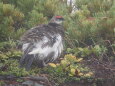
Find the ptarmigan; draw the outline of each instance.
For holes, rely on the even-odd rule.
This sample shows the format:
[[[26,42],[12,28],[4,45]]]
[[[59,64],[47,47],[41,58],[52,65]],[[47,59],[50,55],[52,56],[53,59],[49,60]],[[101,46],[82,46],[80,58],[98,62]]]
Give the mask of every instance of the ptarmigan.
[[[50,21],[48,24],[43,24],[32,28],[25,33],[21,38],[22,47],[23,55],[20,61],[20,67],[24,67],[28,70],[30,69],[32,64],[34,64],[34,63],[38,65],[38,67],[43,67],[47,65],[49,63],[54,61],[59,57],[60,57],[61,54],[63,50],[64,40],[64,29],[62,25],[62,23],[64,19],[62,16],[54,16]]]

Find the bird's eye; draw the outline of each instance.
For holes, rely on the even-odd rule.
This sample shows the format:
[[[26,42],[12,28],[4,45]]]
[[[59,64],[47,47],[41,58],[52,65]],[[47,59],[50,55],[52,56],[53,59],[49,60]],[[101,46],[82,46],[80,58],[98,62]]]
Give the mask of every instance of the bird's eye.
[[[57,18],[56,20],[59,21],[63,21],[65,19],[61,18]]]

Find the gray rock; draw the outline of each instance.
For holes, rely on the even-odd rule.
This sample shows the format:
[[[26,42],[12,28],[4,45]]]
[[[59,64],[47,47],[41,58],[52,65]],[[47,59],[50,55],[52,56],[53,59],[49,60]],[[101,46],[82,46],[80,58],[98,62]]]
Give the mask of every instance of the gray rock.
[[[27,86],[44,86],[44,85],[36,83],[37,82],[31,81],[26,81],[22,83],[22,85]]]

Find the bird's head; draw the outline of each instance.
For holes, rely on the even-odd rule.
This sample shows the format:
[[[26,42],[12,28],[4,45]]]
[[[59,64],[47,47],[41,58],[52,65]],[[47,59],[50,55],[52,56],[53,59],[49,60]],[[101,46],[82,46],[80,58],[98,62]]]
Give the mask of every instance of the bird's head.
[[[64,20],[65,19],[61,16],[54,16],[50,21],[50,23],[62,24],[62,23]]]

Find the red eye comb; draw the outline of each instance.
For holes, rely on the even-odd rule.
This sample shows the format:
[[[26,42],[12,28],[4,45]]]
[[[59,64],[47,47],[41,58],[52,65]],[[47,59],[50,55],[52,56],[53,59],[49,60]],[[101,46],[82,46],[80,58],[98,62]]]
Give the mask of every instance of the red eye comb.
[[[62,18],[62,16],[56,16],[56,18]]]

